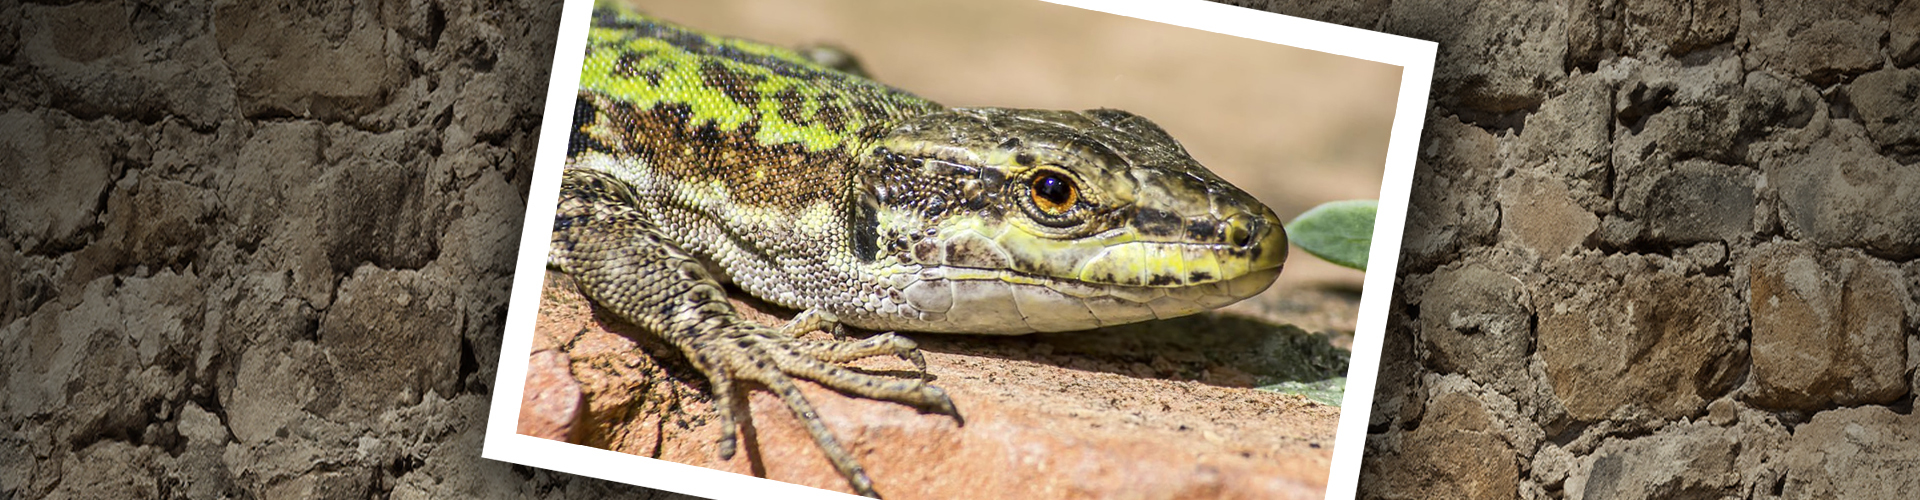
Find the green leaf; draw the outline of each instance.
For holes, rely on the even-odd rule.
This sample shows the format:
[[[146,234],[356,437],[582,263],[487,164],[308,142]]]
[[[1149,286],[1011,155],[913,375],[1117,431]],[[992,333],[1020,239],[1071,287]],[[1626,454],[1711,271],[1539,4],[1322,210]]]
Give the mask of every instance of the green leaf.
[[[1302,395],[1314,401],[1331,406],[1341,406],[1346,381],[1346,377],[1335,377],[1329,379],[1312,382],[1289,381],[1256,388],[1258,389],[1276,392]]]
[[[1303,213],[1286,227],[1290,242],[1311,254],[1332,263],[1364,271],[1366,268],[1378,203],[1377,200],[1349,200],[1325,203]]]

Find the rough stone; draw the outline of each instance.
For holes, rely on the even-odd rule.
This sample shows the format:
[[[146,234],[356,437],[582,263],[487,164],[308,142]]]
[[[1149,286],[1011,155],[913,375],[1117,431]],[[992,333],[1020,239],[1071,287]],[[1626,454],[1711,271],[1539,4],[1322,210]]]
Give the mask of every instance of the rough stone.
[[[1905,344],[1910,296],[1899,268],[1852,250],[1820,251],[1806,244],[1788,243],[1761,247],[1749,263],[1752,298],[1750,304],[1752,323],[1750,400],[1766,408],[1812,410],[1831,405],[1849,406],[1891,402],[1909,393]]]
[[[234,115],[233,81],[209,31],[204,8],[172,4],[137,7],[119,2],[76,2],[65,5],[33,5],[24,7],[20,59],[34,68],[53,98],[67,112],[86,118],[108,115],[131,121],[153,122],[164,116],[175,116],[197,127],[210,127]]]
[[[512,288],[512,273],[518,253],[520,235],[518,226],[499,224],[499,220],[516,220],[525,215],[524,199],[503,175],[482,175],[464,192],[455,212],[462,215],[448,223],[441,241],[441,259],[446,275],[466,277],[480,289],[465,301],[461,301],[466,355],[474,359],[499,359],[504,333],[505,313]],[[497,363],[479,363],[478,369],[471,372],[463,382],[468,387],[488,387],[496,378]]]
[[[1437,493],[1450,498],[1505,499],[1518,498],[1520,460],[1513,444],[1503,437],[1494,413],[1471,393],[1448,392],[1435,395],[1427,405],[1427,412],[1419,427],[1398,437],[1397,447],[1385,450],[1370,449],[1362,466],[1360,484],[1366,485],[1359,497],[1369,499],[1400,499],[1433,498]]]
[[[514,253],[561,3],[517,0],[477,4],[435,0],[325,4],[215,2],[0,2],[0,156],[0,302],[0,498],[358,498],[424,495],[434,498],[688,498],[604,481],[519,468],[478,457],[489,389],[459,380],[490,374],[497,354],[461,356],[463,342],[497,350]],[[361,245],[406,244],[351,259],[336,273],[328,257],[342,226],[325,227],[329,197],[358,202],[345,177],[398,176],[410,191],[369,191],[425,223],[412,230],[358,236],[394,238]],[[444,130],[457,122],[479,140],[457,151],[441,149]],[[403,256],[433,247],[444,238],[453,255]],[[360,264],[373,261],[423,270],[377,270]]]
[[[1566,498],[1572,500],[1609,499],[1727,498],[1740,496],[1741,477],[1735,463],[1742,446],[1740,435],[1733,430],[1703,424],[1682,427],[1644,438],[1610,441],[1583,459],[1566,481]]]
[[[163,270],[150,276],[121,279],[121,286],[116,290],[117,314],[129,320],[140,322],[142,328],[130,329],[126,334],[141,366],[160,368],[147,370],[142,376],[165,377],[175,374],[194,374],[205,367],[197,365],[196,360],[210,354],[206,328],[206,301],[198,284],[202,279],[192,272],[181,274]]]
[[[252,445],[266,443],[319,412],[326,412],[339,404],[339,378],[326,362],[324,355],[310,342],[299,342],[280,348],[261,346],[248,351],[240,357],[235,378],[236,383],[225,403],[231,432],[239,444]]]
[[[1728,254],[1728,245],[1720,242],[1707,242],[1680,249],[1675,252],[1674,258],[1684,263],[1689,270],[1713,270],[1724,267],[1727,262]]]
[[[1915,491],[1905,445],[1867,449],[1866,439],[1812,434],[1855,405],[1907,413],[1920,373],[1920,189],[1911,79],[1920,55],[1920,1],[1689,0],[1568,0],[1562,28],[1508,20],[1492,35],[1472,19],[1488,11],[1514,12],[1542,6],[1525,1],[1428,14],[1425,3],[1393,4],[1381,27],[1442,42],[1431,116],[1421,154],[1400,277],[1406,316],[1422,334],[1408,338],[1418,367],[1384,369],[1374,400],[1395,413],[1372,418],[1360,491],[1363,498],[1467,496],[1447,468],[1477,463],[1483,457],[1469,450],[1428,458],[1413,435],[1438,432],[1431,395],[1451,392],[1436,374],[1459,370],[1458,360],[1502,354],[1511,346],[1462,343],[1469,336],[1428,335],[1424,328],[1445,318],[1440,281],[1470,265],[1485,265],[1519,281],[1539,324],[1524,375],[1534,392],[1468,391],[1487,405],[1495,427],[1544,432],[1546,445],[1514,445],[1522,464],[1515,493],[1521,498],[1905,498]],[[1525,60],[1523,40],[1566,45],[1563,65],[1535,64],[1531,73],[1497,73],[1503,62]],[[1470,207],[1495,198],[1497,239],[1467,238],[1482,216]],[[1460,121],[1486,129],[1486,144],[1441,141]],[[1813,289],[1798,293],[1786,267],[1800,258]],[[1504,82],[1460,84],[1475,75],[1498,75]],[[1434,36],[1406,27],[1453,24]],[[1490,265],[1507,254],[1523,256],[1521,265]],[[1512,400],[1524,410],[1494,411],[1495,402]],[[1913,441],[1873,432],[1879,443]],[[1856,425],[1856,433],[1887,427]]]
[[[83,245],[86,230],[96,222],[101,195],[110,187],[116,172],[106,151],[106,140],[59,111],[40,113],[12,110],[0,115],[0,172],[8,172],[9,181],[0,184],[0,203],[10,208],[0,214],[0,223],[4,223],[5,236],[26,253],[45,253],[63,248],[76,248]]]
[[[12,323],[14,319],[29,312],[28,296],[31,292],[31,280],[27,279],[23,268],[27,259],[18,253],[10,241],[0,239],[0,283],[6,283],[0,286],[0,326]]]
[[[254,444],[230,443],[222,455],[223,461],[228,464],[239,487],[260,497],[271,498],[300,498],[345,499],[361,496],[373,483],[374,475],[362,470],[343,470],[328,464],[350,461],[357,450],[335,446],[315,446],[313,433],[343,434],[340,430],[321,424],[287,429],[288,436]]]
[[[418,455],[418,467],[393,480],[392,497],[397,500],[420,500],[446,498],[534,498],[540,486],[534,482],[523,480],[513,464],[481,458],[481,446],[485,436],[485,426],[475,421],[450,421],[431,426],[436,433],[445,433],[444,441],[430,451]],[[465,396],[441,405],[453,415],[485,415],[483,398]],[[599,496],[617,492],[601,487],[583,486],[597,491],[581,491],[573,494],[584,496]],[[618,489],[639,490],[629,486]],[[404,433],[408,429],[393,429]]]
[[[1571,418],[1565,405],[1554,392],[1553,386],[1549,382],[1548,367],[1537,352],[1527,358],[1527,380],[1516,400],[1526,406],[1520,408],[1544,434],[1560,435],[1576,423]]]
[[[501,176],[480,176],[471,188],[462,194],[458,206],[463,216],[448,222],[443,235],[439,238],[442,254],[448,262],[451,273],[470,275],[477,274],[510,275],[518,255],[519,233],[516,227],[501,226],[493,221],[524,216],[524,202],[514,186]]]
[[[1555,444],[1550,443],[1544,445],[1533,455],[1530,470],[1532,479],[1538,482],[1544,489],[1553,490],[1560,490],[1565,480],[1569,475],[1580,463],[1575,456],[1564,448]]]
[[[1823,85],[1835,83],[1845,76],[1857,74],[1879,67],[1883,60],[1880,50],[1880,40],[1887,35],[1890,3],[1880,0],[1846,0],[1822,3],[1818,8],[1793,0],[1760,0],[1741,11],[1740,36],[1749,49],[1745,58],[1748,69],[1769,68]]]
[[[1644,412],[1661,419],[1696,415],[1707,402],[1730,390],[1737,373],[1740,346],[1737,337],[1745,325],[1732,281],[1726,277],[1684,276],[1655,267],[1650,258],[1620,257],[1599,264],[1616,266],[1615,279],[1593,276],[1557,283],[1535,296],[1539,319],[1537,348],[1554,391],[1575,420],[1587,421],[1603,419],[1620,412]]]
[[[1538,110],[1526,116],[1525,125],[1516,142],[1520,150],[1507,156],[1507,165],[1520,170],[1529,170],[1563,183],[1580,208],[1599,213],[1613,206],[1604,196],[1610,189],[1610,146],[1614,132],[1611,103],[1613,90],[1606,75],[1580,74],[1567,78],[1566,91],[1543,102]]]
[[[1567,4],[1567,15],[1566,28],[1568,48],[1567,59],[1571,67],[1592,69],[1601,59],[1619,51],[1621,32],[1612,16],[1613,12],[1610,4],[1603,7],[1602,0],[1569,0]]]
[[[391,31],[378,28],[378,9],[366,1],[307,5],[286,1],[220,3],[215,6],[212,22],[220,53],[232,71],[240,111],[247,117],[307,117],[330,121],[343,120],[381,108],[405,81],[407,68],[397,36],[389,36]]]
[[[355,159],[348,162],[343,168],[330,170],[321,182],[320,198],[324,207],[319,227],[328,261],[336,274],[347,274],[364,262],[383,268],[419,269],[437,257],[445,218],[429,207],[444,205],[440,195],[430,191],[426,173],[416,169],[410,169],[393,162],[374,159]]]
[[[1901,155],[1908,164],[1920,159],[1920,68],[1903,69],[1884,69],[1863,75],[1847,86],[1848,93],[1869,135],[1882,150]]]
[[[230,476],[231,472],[223,459],[226,444],[230,442],[228,430],[221,422],[220,417],[205,410],[195,403],[187,402],[181,409],[177,427],[178,434],[184,442],[179,446],[175,466],[168,469],[168,479],[176,481],[186,498],[235,498],[243,495]]]
[[[1767,71],[1754,71],[1747,73],[1741,94],[1737,96],[1741,104],[1740,109],[1742,133],[1759,134],[1790,131],[1810,126],[1817,112],[1823,110],[1823,97],[1818,89],[1806,82],[1792,79]]]
[[[251,131],[239,146],[239,153],[232,166],[215,173],[218,184],[228,187],[220,191],[222,211],[230,220],[233,244],[241,249],[264,249],[259,269],[284,272],[289,294],[316,309],[328,308],[332,301],[336,278],[328,259],[319,228],[321,217],[305,208],[319,206],[320,196],[314,179],[320,178],[325,170],[321,154],[325,128],[310,121],[268,122]]]
[[[489,142],[497,141],[512,133],[515,115],[511,112],[514,104],[502,99],[506,92],[505,84],[500,76],[489,73],[463,83],[460,97],[453,106],[453,122],[458,124],[462,131],[472,135],[476,141]]]
[[[1521,284],[1511,276],[1477,264],[1468,264],[1462,267],[1443,269],[1433,274],[1421,300],[1420,339],[1432,347],[1428,360],[1440,373],[1460,373],[1482,385],[1494,387],[1511,397],[1525,384],[1526,358],[1532,350],[1532,312],[1526,309],[1525,292]]]
[[[1494,137],[1486,131],[1451,118],[1429,117],[1415,174],[1414,185],[1430,187],[1414,190],[1410,199],[1402,249],[1405,257],[1400,264],[1410,269],[1431,268],[1463,247],[1491,243],[1498,229],[1499,213],[1493,200],[1483,193],[1492,193],[1498,145]]]
[[[121,265],[142,265],[158,268],[178,268],[196,261],[207,237],[215,230],[210,222],[216,212],[216,198],[208,190],[169,179],[160,179],[142,183],[135,179],[124,179],[108,198],[108,211],[111,215],[101,241],[124,253]]]
[[[1423,295],[1425,276],[1407,276],[1395,281],[1396,291],[1381,352],[1380,370],[1377,374],[1373,404],[1369,416],[1369,428],[1383,428],[1401,422],[1418,421],[1425,396],[1419,377],[1419,362],[1414,350],[1417,327],[1414,320],[1407,317],[1406,297]]]
[[[1804,152],[1765,160],[1761,165],[1779,200],[1779,217],[1787,235],[1796,240],[1809,241],[1824,247],[1857,247],[1881,257],[1904,260],[1920,255],[1920,169],[1906,168],[1879,154],[1863,137],[1847,134],[1833,140],[1816,142]],[[1836,124],[1835,134],[1844,134],[1844,129]]]
[[[1753,170],[1700,160],[1690,160],[1673,166],[1672,170],[1651,176],[1654,180],[1648,194],[1645,216],[1648,221],[1646,239],[1652,242],[1665,245],[1680,245],[1713,241],[1741,242],[1753,231],[1752,216],[1756,197],[1754,193],[1755,176]]]
[[[186,350],[198,340],[200,315],[203,307],[191,286],[192,278],[164,274],[151,278],[98,278],[67,304],[56,302],[9,327],[7,347],[0,354],[0,365],[16,369],[18,374],[4,377],[7,398],[0,398],[0,417],[10,421],[48,421],[59,435],[74,437],[58,446],[84,445],[103,440],[129,440],[146,432],[151,423],[169,418],[162,403],[186,393],[185,377],[191,366]],[[148,328],[129,334],[120,325],[137,321]]]
[[[1546,82],[1564,79],[1566,50],[1565,6],[1562,2],[1538,1],[1460,4],[1431,0],[1393,1],[1381,24],[1383,31],[1439,43],[1433,87],[1438,105],[1458,111],[1470,110],[1501,114],[1537,106],[1546,96]]]
[[[209,446],[213,447],[222,446],[228,442],[228,434],[227,429],[217,416],[203,409],[197,404],[189,402],[182,407],[178,433],[187,440],[187,446],[193,447],[204,446]]]
[[[1631,54],[1680,56],[1704,48],[1730,41],[1739,25],[1739,0],[1695,0],[1680,2],[1653,0],[1624,0],[1623,22],[1625,51]]]
[[[1778,498],[1793,500],[1827,498],[1869,499],[1873,500],[1910,498],[1914,491],[1920,491],[1920,476],[1913,473],[1915,464],[1920,463],[1920,414],[1900,415],[1884,407],[1867,406],[1821,412],[1795,430],[1785,460],[1786,471]]]
[[[9,61],[14,59],[20,47],[21,43],[19,36],[22,23],[21,6],[20,2],[0,5],[0,60]]]
[[[154,474],[155,462],[164,460],[164,455],[151,448],[134,446],[126,442],[104,441],[89,447],[69,457],[63,468],[67,479],[45,498],[52,499],[138,498],[156,498],[161,496],[161,481]]]
[[[376,413],[381,408],[412,405],[429,392],[447,395],[456,392],[461,353],[461,317],[444,281],[412,271],[392,271],[362,267],[340,285],[337,299],[320,324],[318,344],[338,371],[335,378],[338,390],[339,406],[319,413],[342,420],[352,420]]]
[[[585,415],[584,401],[579,383],[574,379],[569,368],[570,361],[564,352],[554,351],[541,351],[533,354],[527,370],[528,374],[516,433],[547,439],[574,442],[578,437],[575,426]]]
[[[1522,174],[1509,178],[1500,184],[1499,199],[1503,221],[1501,227],[1502,239],[1532,250],[1544,257],[1558,256],[1581,248],[1599,229],[1600,219],[1577,204],[1561,180],[1533,174]]]
[[[1886,49],[1896,65],[1905,67],[1920,63],[1920,0],[1903,0],[1894,9],[1890,19],[1890,32]]]
[[[1620,84],[1614,98],[1615,119],[1620,123],[1612,149],[1613,191],[1618,211],[1627,217],[1646,218],[1652,192],[1662,175],[1685,160],[1700,159],[1728,165],[1740,161],[1734,139],[1743,129],[1741,100],[1727,98],[1741,93],[1743,73],[1735,59],[1721,59],[1706,65],[1683,66],[1673,61],[1627,67],[1632,76]]]

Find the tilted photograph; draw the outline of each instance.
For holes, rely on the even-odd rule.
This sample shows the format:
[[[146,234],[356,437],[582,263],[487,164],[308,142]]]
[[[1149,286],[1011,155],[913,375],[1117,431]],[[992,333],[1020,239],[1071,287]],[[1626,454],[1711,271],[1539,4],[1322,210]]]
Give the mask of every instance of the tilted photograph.
[[[1066,6],[1008,0],[991,2],[605,2],[592,6],[567,128],[561,168],[537,171],[528,224],[550,223],[537,284],[537,308],[524,352],[523,390],[511,415],[513,435],[585,446],[572,452],[488,456],[695,495],[843,493],[884,498],[1112,497],[1318,498],[1326,489],[1365,285],[1370,252],[1387,160],[1396,118],[1418,124],[1417,109],[1401,109],[1402,67]],[[627,470],[570,468],[607,466],[588,447],[639,457]],[[553,202],[544,211],[539,176],[551,176]],[[506,357],[514,356],[516,328],[510,317]]]

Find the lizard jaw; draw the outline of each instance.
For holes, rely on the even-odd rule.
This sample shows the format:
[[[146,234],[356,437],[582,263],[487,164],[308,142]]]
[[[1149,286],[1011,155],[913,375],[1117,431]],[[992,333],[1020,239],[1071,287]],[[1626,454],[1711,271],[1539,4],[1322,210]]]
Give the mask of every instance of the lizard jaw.
[[[1031,276],[1000,270],[942,267],[929,267],[894,278],[899,300],[882,306],[866,315],[854,314],[842,318],[850,324],[865,328],[950,333],[1005,335],[1082,330],[1184,316],[1225,306],[1266,291],[1281,272],[1281,266],[1258,270],[1234,278],[1181,287],[1123,286],[1089,283],[1076,280]]]

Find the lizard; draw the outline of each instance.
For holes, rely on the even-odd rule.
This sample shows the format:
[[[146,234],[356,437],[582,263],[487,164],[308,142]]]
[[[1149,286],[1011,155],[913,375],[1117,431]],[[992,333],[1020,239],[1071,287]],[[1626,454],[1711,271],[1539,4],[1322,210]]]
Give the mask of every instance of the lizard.
[[[887,401],[965,421],[947,393],[932,384],[917,344],[898,332],[1005,335],[1078,330],[1187,315],[1230,304],[1266,290],[1282,271],[1288,236],[1273,210],[1203,167],[1169,134],[1146,118],[1114,108],[1072,111],[977,107],[947,107],[788,48],[713,35],[603,2],[592,15],[548,258],[597,307],[672,344],[708,382],[719,424],[718,455],[729,461],[737,450],[739,382],[755,382],[777,395],[856,494],[880,497],[867,473],[836,439],[795,384],[805,379],[848,395]],[[727,299],[729,285],[774,305],[802,312],[778,329],[743,319]],[[890,355],[913,363],[921,378],[894,377],[846,369],[843,362]],[[853,339],[844,327],[885,332]],[[835,334],[829,339],[800,338],[816,330]]]

